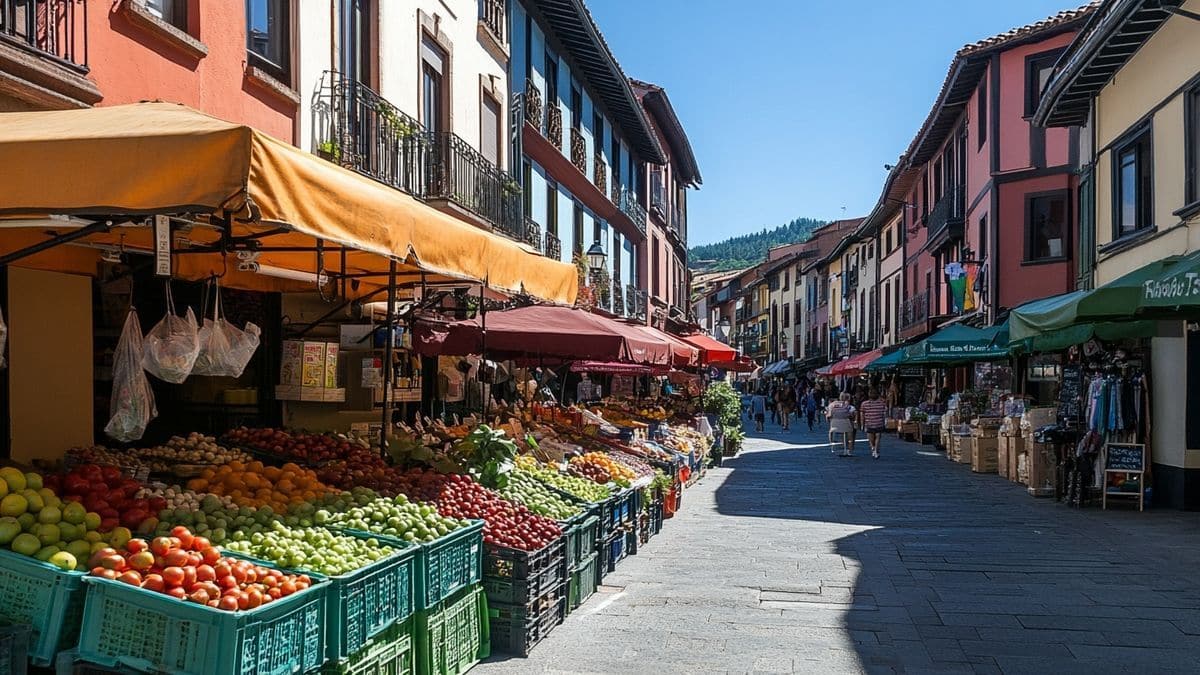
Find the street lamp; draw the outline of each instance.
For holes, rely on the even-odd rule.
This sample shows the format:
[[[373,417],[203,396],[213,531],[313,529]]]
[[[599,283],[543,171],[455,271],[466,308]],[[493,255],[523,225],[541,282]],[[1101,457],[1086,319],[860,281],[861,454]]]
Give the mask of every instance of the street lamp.
[[[588,250],[586,254],[589,267],[592,272],[596,273],[605,268],[607,256],[600,241],[597,239]]]
[[[720,341],[728,344],[728,340],[731,329],[731,323],[729,317],[725,315],[716,326],[717,336]]]

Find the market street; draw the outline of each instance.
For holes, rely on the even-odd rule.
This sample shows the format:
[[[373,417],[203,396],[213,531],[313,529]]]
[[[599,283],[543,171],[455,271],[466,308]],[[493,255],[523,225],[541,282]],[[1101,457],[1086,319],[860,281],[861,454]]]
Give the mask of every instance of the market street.
[[[482,673],[575,672],[994,672],[1015,673],[1194,672],[1200,668],[1200,584],[1193,571],[1200,548],[1200,529],[1193,515],[1171,510],[1136,512],[1077,510],[1027,496],[1023,488],[994,475],[975,474],[926,447],[886,437],[882,459],[832,457],[821,433],[794,430],[786,437],[770,424],[765,435],[747,440],[745,452],[686,491],[681,511],[654,540],[605,579],[605,586],[525,659],[500,655],[476,668]]]

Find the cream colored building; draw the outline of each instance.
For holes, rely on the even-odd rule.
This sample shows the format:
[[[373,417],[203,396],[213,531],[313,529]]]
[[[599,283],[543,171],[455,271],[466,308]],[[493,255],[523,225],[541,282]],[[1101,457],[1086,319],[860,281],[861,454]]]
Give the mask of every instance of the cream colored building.
[[[1080,188],[1080,286],[1101,285],[1158,260],[1200,250],[1200,21],[1163,10],[1161,6],[1200,15],[1200,1],[1120,0],[1105,2],[1058,63],[1058,71],[1047,86],[1035,122],[1051,126],[1079,126]],[[1200,373],[1200,335],[1181,321],[1159,321],[1158,336],[1151,340],[1152,425],[1155,501],[1185,508],[1200,508],[1200,390],[1189,386]]]

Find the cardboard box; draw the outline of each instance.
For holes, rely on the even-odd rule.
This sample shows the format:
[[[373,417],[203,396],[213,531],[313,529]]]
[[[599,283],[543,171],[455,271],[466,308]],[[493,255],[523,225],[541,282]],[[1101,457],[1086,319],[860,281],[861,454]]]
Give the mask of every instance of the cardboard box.
[[[996,438],[973,437],[972,442],[972,454],[971,463],[973,472],[980,473],[993,473],[997,472],[998,456],[998,443]]]
[[[335,343],[326,343],[324,355],[324,376],[323,381],[325,389],[336,389],[338,384],[338,361],[339,345]]]
[[[279,384],[285,386],[300,386],[302,377],[303,357],[303,342],[286,340],[281,344],[281,359]]]
[[[1045,497],[1054,496],[1057,479],[1057,453],[1055,445],[1035,442],[1028,445],[1028,455],[1029,477],[1028,489],[1031,495],[1038,497]]]
[[[969,464],[972,460],[972,437],[956,435],[952,437],[952,441],[951,445],[952,449],[949,458],[956,462]]]
[[[1008,436],[1000,438],[1000,450],[998,456],[999,467],[998,473],[1011,481],[1018,482],[1018,457],[1025,452],[1025,441],[1023,437],[1017,436]]]

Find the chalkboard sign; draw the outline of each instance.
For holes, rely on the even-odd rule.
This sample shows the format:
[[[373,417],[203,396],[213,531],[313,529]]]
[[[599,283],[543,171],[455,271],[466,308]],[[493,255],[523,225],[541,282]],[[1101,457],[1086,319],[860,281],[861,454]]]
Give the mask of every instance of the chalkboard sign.
[[[1139,472],[1145,471],[1144,445],[1136,444],[1129,444],[1109,443],[1106,447],[1106,453],[1105,470],[1110,471]]]
[[[1074,421],[1080,421],[1082,417],[1083,376],[1082,367],[1075,365],[1070,365],[1062,367],[1062,375],[1063,379],[1058,398],[1058,417],[1063,420]]]

